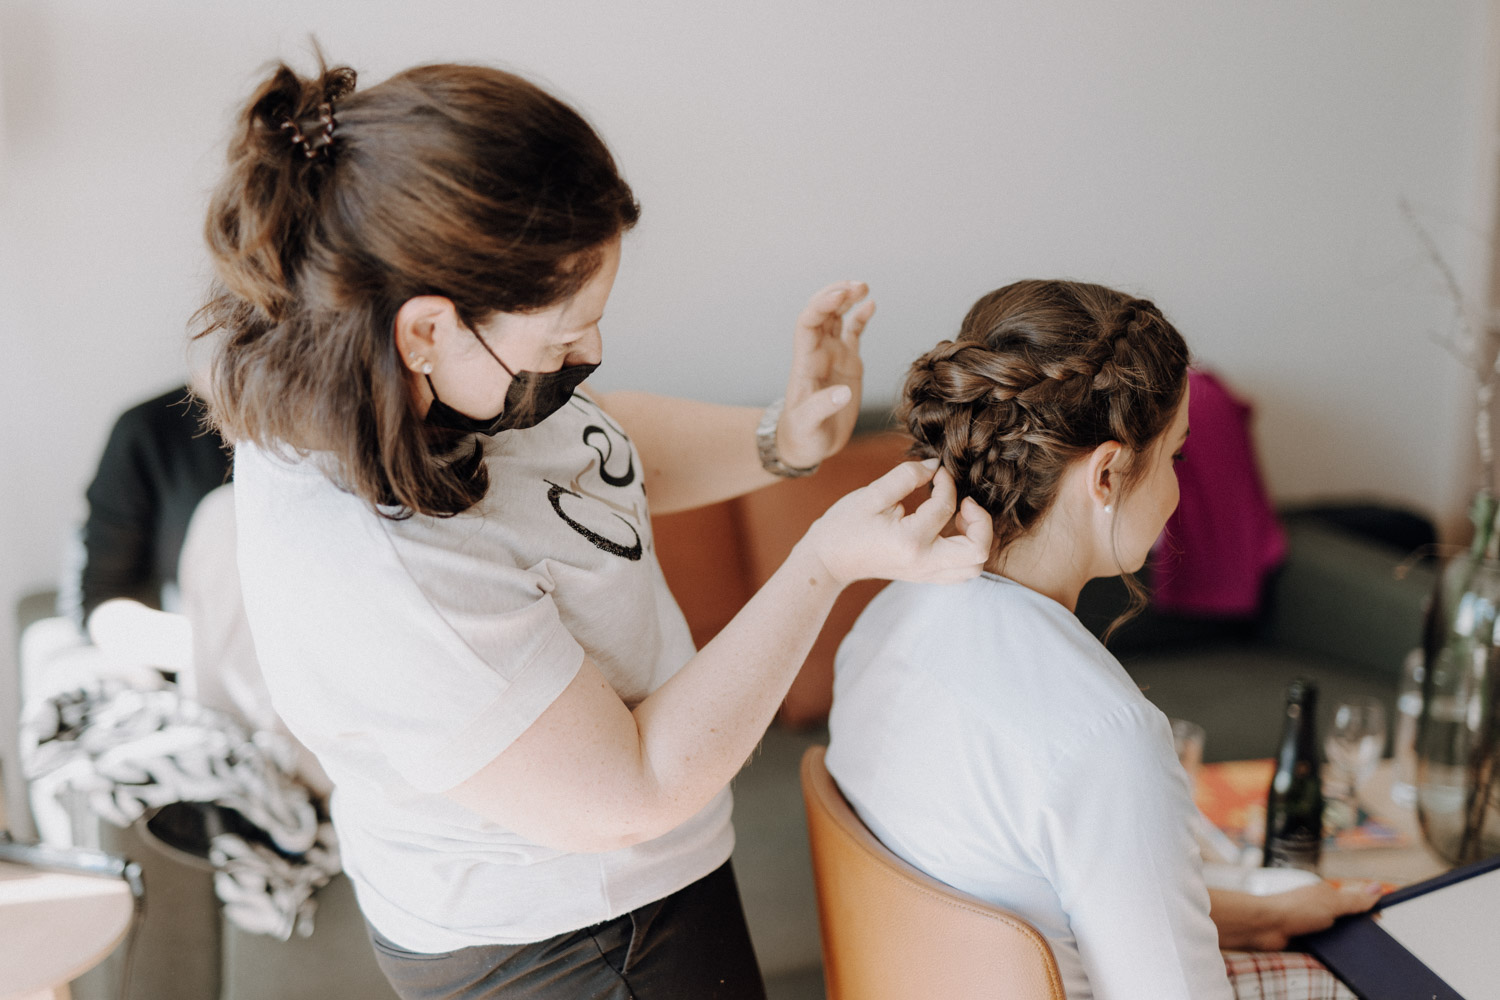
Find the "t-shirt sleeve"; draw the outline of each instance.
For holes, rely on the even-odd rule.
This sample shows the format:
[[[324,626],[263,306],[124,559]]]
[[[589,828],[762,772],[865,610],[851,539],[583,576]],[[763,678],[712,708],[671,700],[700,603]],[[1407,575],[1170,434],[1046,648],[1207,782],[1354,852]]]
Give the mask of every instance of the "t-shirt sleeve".
[[[503,565],[466,553],[460,521],[445,522],[428,538],[394,537],[402,528],[364,515],[349,498],[350,517],[307,518],[317,529],[304,529],[296,519],[282,519],[274,532],[258,522],[269,514],[256,501],[255,467],[240,463],[252,486],[236,505],[240,531],[238,553],[247,613],[275,708],[293,732],[317,754],[337,742],[336,758],[347,761],[351,753],[382,758],[403,780],[421,792],[442,792],[462,782],[504,751],[550,706],[577,674],[585,653],[561,622],[546,569]]]
[[[1175,757],[1166,721],[1152,708],[1129,706],[1119,709],[1071,744],[1048,782],[1058,793],[1050,798],[1041,821],[1049,875],[1069,920],[1096,1000],[1228,1000],[1232,995],[1218,947],[1198,852],[1189,824],[1192,806],[1188,786]]]
[[[407,618],[407,624],[419,626],[395,636],[372,633],[368,638],[382,647],[379,652],[367,645],[372,676],[340,686],[347,701],[349,731],[379,750],[394,770],[416,789],[438,793],[462,783],[510,746],[556,699],[578,673],[585,652],[561,623],[552,597],[542,593],[525,605],[493,613],[482,624],[453,621],[445,608],[430,606]]]

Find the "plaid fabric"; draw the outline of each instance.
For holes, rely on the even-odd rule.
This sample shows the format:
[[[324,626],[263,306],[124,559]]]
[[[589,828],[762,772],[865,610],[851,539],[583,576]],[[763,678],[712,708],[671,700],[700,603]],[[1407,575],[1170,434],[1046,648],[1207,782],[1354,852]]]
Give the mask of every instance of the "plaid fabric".
[[[1223,951],[1222,956],[1237,1000],[1356,1000],[1355,994],[1313,956],[1294,952],[1257,952]]]

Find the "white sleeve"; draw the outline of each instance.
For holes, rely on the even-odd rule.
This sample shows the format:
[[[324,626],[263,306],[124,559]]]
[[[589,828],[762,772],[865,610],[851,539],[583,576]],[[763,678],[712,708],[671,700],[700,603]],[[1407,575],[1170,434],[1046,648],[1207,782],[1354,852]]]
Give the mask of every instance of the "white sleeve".
[[[354,498],[309,488],[299,517],[286,516],[287,503],[267,503],[249,467],[250,503],[238,503],[240,576],[255,646],[276,709],[293,733],[319,756],[336,745],[339,757],[379,757],[414,789],[438,793],[461,783],[501,753],[542,714],[575,677],[585,652],[562,623],[552,596],[553,584],[545,569],[504,565],[468,552],[463,535],[473,527],[456,519],[435,524],[424,538],[396,543],[393,526],[368,514]]]
[[[527,602],[507,605],[505,598],[521,599],[520,586],[499,587],[493,574],[474,590],[495,600],[492,612],[482,615],[460,612],[393,574],[378,578],[375,585],[327,598],[314,610],[285,603],[279,608],[261,607],[279,627],[253,629],[277,708],[289,726],[316,754],[329,738],[377,754],[413,788],[436,793],[458,785],[499,755],[540,716],[577,674],[585,653],[564,627],[550,595],[531,593]]]
[[[1218,945],[1198,850],[1188,825],[1192,801],[1163,716],[1150,706],[1126,706],[1074,741],[1048,781],[1053,793],[1040,821],[1050,879],[1069,918],[1083,964],[1096,1000],[1233,1000]]]

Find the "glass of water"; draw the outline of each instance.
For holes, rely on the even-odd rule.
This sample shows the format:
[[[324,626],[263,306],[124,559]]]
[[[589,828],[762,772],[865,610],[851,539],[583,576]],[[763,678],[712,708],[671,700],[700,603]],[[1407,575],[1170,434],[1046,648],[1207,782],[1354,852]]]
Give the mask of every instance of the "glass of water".
[[[1417,760],[1416,737],[1423,705],[1423,684],[1425,677],[1425,652],[1419,648],[1408,653],[1403,665],[1403,677],[1397,701],[1393,743],[1393,778],[1390,794],[1394,803],[1406,809],[1414,807],[1416,800]]]
[[[1196,723],[1182,719],[1172,718],[1170,722],[1172,731],[1175,751],[1192,787],[1196,788],[1196,782],[1202,766],[1206,734],[1204,728]]]
[[[1379,700],[1368,697],[1350,697],[1335,703],[1332,723],[1325,740],[1324,750],[1329,764],[1325,778],[1325,825],[1334,831],[1355,825],[1358,817],[1358,789],[1373,773],[1383,753],[1387,733],[1385,707]]]

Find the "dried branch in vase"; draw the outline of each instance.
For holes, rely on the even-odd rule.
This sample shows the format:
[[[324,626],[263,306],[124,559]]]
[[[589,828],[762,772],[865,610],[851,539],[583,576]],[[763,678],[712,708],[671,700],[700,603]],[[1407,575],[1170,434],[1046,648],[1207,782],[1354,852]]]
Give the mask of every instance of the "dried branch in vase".
[[[1475,381],[1475,431],[1482,482],[1470,510],[1476,533],[1467,554],[1448,560],[1430,604],[1423,643],[1426,663],[1423,709],[1418,740],[1422,784],[1418,792],[1418,811],[1425,837],[1436,850],[1455,863],[1466,863],[1500,851],[1500,624],[1495,613],[1500,604],[1500,502],[1497,498],[1491,409],[1500,375],[1500,326],[1490,320],[1479,322],[1454,273],[1409,203],[1402,199],[1401,210],[1442,279],[1455,316],[1456,332],[1436,339],[1472,373]]]
[[[1403,197],[1400,202],[1401,212],[1419,240],[1428,259],[1440,276],[1453,311],[1456,329],[1454,333],[1436,336],[1437,341],[1473,374],[1476,393],[1475,429],[1481,475],[1481,489],[1492,494],[1496,492],[1492,413],[1496,384],[1500,379],[1500,327],[1493,320],[1481,321],[1476,317],[1452,269],[1409,202]]]

